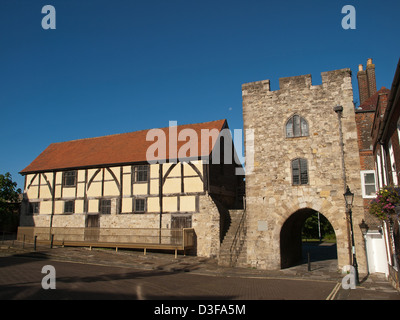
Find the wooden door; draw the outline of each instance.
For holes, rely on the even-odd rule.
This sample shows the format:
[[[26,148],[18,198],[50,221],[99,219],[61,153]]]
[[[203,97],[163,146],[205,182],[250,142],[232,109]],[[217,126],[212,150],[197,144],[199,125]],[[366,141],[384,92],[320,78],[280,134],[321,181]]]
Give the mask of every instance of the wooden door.
[[[100,221],[99,216],[100,215],[97,214],[93,215],[87,215],[86,218],[86,222],[85,237],[84,235],[85,241],[97,241],[99,240],[100,228]]]
[[[182,229],[185,228],[191,228],[192,226],[192,216],[184,216],[178,215],[180,216],[172,216],[171,219],[171,243],[174,244],[180,244],[182,241]]]

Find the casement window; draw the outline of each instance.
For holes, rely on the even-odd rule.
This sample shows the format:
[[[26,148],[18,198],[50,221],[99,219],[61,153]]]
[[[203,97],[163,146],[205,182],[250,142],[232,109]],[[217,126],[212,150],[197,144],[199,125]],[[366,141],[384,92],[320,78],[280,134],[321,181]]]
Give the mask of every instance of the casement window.
[[[149,176],[149,165],[137,165],[139,166],[134,166],[134,173],[133,171],[134,177],[134,182],[148,182]]]
[[[397,133],[399,141],[399,146],[400,144],[400,119],[399,117],[397,124]]]
[[[29,207],[28,214],[30,215],[39,214],[40,202],[29,202]]]
[[[74,213],[75,209],[75,201],[71,200],[73,201],[65,201],[64,206],[64,213],[70,214]]]
[[[111,214],[111,201],[110,199],[104,200],[106,199],[101,199],[100,201],[100,205],[99,212],[102,214]]]
[[[361,180],[362,192],[363,198],[375,198],[376,196],[376,186],[375,171],[373,170],[363,170],[365,171],[361,171]]]
[[[299,159],[296,159],[292,160],[291,164],[292,174],[292,184],[295,185],[304,185],[308,184],[308,169],[307,160],[298,158]]]
[[[383,180],[383,184],[386,185],[388,184],[387,179],[387,174],[386,157],[386,153],[384,148],[382,144],[381,146],[381,156],[383,172],[382,171]]]
[[[287,138],[300,137],[308,136],[309,135],[308,124],[306,120],[302,117],[298,115],[293,115],[286,123],[286,136]]]
[[[384,184],[383,181],[383,177],[381,163],[381,157],[379,151],[378,152],[376,156],[376,162],[375,164],[377,172],[378,177],[377,175],[378,184],[379,188],[382,188]]]
[[[146,199],[142,198],[135,198],[134,201],[134,212],[137,213],[144,213],[146,210]]]
[[[72,187],[76,186],[76,182],[77,172],[75,171],[66,171],[68,172],[63,172],[63,186],[66,187]]]
[[[388,145],[390,162],[390,170],[392,174],[392,181],[395,186],[399,185],[398,184],[398,181],[396,167],[395,159],[394,154],[393,148],[392,141],[390,140]]]

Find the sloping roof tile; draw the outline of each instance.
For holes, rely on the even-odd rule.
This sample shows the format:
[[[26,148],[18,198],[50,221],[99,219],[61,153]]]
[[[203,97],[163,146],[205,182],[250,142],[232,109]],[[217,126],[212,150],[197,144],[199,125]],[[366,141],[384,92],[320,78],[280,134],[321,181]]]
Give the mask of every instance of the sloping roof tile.
[[[146,153],[148,148],[156,142],[154,141],[146,141],[146,135],[152,129],[99,137],[76,140],[51,144],[30,164],[19,173],[24,174],[36,172],[59,170],[73,168],[91,167],[133,163],[138,162],[142,162],[155,159],[146,159]],[[195,131],[198,137],[197,146],[197,154],[191,156],[200,157],[209,156],[214,146],[210,142],[208,148],[202,148],[200,141],[201,137],[201,130],[211,130],[216,129],[220,132],[225,126],[226,120],[218,120],[216,121],[186,125],[181,125],[177,126],[177,133],[184,129],[191,129]],[[168,146],[169,136],[169,127],[161,128],[166,136],[167,145],[166,151],[167,159],[170,159]],[[177,150],[191,140],[187,137],[187,141],[177,141]]]
[[[363,102],[356,110],[356,112],[359,111],[374,111],[376,110],[378,98],[380,94],[389,94],[390,92],[390,90],[384,87],[383,87],[373,95]]]

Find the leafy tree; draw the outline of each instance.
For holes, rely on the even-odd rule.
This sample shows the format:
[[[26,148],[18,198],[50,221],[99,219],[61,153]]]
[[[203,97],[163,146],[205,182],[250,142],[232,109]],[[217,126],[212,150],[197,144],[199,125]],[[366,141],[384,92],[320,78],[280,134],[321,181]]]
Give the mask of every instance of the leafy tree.
[[[302,234],[303,238],[312,239],[319,239],[318,216],[318,214],[319,213],[315,212],[309,216],[306,220],[304,224]],[[335,234],[333,228],[327,219],[321,214],[319,216],[320,223],[321,239],[333,239],[335,238]]]
[[[4,174],[0,174],[0,230],[7,231],[15,231],[18,224],[18,220],[19,216],[18,214],[19,200],[19,196],[21,193],[21,189],[17,188],[17,183],[12,180],[12,175],[8,172]]]

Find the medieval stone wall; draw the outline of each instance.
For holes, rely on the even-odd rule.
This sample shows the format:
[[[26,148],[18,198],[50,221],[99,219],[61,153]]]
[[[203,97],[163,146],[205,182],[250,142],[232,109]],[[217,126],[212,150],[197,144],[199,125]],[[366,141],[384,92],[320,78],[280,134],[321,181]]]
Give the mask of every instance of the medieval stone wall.
[[[283,264],[283,251],[291,249],[282,247],[281,232],[284,224],[295,212],[306,212],[319,211],[327,218],[334,228],[337,239],[338,263],[339,268],[350,264],[350,241],[343,194],[346,183],[355,194],[353,216],[357,255],[361,273],[366,271],[366,263],[363,245],[363,238],[358,225],[363,217],[363,204],[361,195],[360,164],[358,149],[350,68],[321,73],[322,85],[312,85],[311,75],[304,75],[279,79],[280,90],[270,92],[270,80],[265,80],[244,84],[242,88],[244,129],[254,129],[254,171],[246,177],[247,245],[247,264],[261,269],[279,269]],[[285,129],[287,121],[294,115],[299,115],[308,122],[308,132],[307,136],[287,138]],[[303,185],[293,185],[291,162],[297,158],[305,159],[308,167],[308,183]],[[343,107],[342,115],[340,119],[342,130],[344,158],[343,168],[340,128],[338,114],[332,109],[338,105]]]

